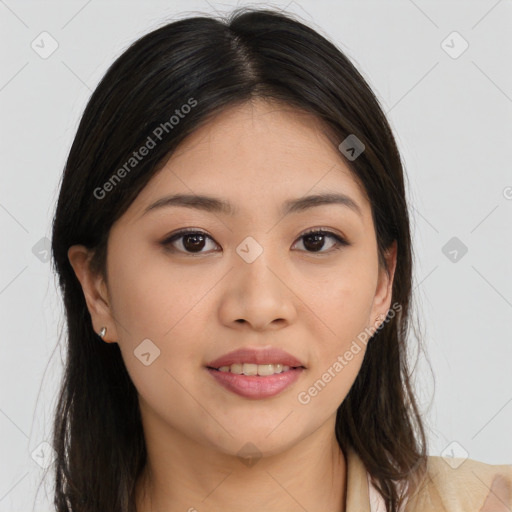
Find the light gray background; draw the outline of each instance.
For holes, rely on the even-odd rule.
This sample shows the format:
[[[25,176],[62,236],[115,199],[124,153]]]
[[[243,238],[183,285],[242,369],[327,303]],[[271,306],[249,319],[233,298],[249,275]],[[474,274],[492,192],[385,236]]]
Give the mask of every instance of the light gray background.
[[[304,0],[297,2],[253,3],[249,5],[274,5],[294,13],[342,47],[370,83],[388,115],[406,165],[415,249],[415,304],[436,383],[421,358],[416,379],[428,427],[431,454],[462,455],[489,463],[512,463],[512,171],[512,38],[512,3],[508,1],[337,1]],[[43,451],[48,435],[64,353],[57,340],[63,324],[61,304],[41,240],[48,237],[62,169],[86,101],[109,65],[132,41],[165,22],[195,13],[224,12],[236,3],[168,1],[138,2],[91,1],[39,2],[0,0],[1,63],[0,67],[1,151],[0,224],[1,228],[0,275],[1,346],[0,371],[0,512],[32,510],[43,471],[32,452]],[[31,48],[32,42],[48,49],[50,41],[39,36],[45,30],[59,43],[56,51],[45,60]],[[443,248],[454,236],[469,249],[465,255],[443,254]],[[52,510],[41,486],[34,510]],[[463,41],[448,35],[457,30],[470,47],[455,59]]]

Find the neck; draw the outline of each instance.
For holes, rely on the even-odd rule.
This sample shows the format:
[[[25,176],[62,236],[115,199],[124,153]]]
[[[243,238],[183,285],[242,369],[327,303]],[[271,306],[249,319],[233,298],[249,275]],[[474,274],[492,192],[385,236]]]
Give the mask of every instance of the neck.
[[[136,512],[184,512],[230,510],[236,504],[248,512],[303,512],[307,510],[323,510],[331,512],[345,512],[346,490],[346,460],[335,438],[333,418],[307,437],[276,454],[244,461],[240,456],[228,454],[204,446],[184,437],[177,442],[175,431],[166,444],[163,437],[145,429],[148,458],[145,471],[137,483],[136,494]]]

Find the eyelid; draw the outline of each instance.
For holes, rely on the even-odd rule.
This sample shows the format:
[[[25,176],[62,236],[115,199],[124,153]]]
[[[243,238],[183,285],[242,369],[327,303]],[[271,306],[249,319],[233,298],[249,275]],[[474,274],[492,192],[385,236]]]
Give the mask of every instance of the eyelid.
[[[161,244],[167,244],[185,235],[199,234],[214,240],[212,236],[207,232],[201,229],[197,228],[183,228],[165,237]]]
[[[349,241],[346,236],[342,234],[331,228],[325,227],[313,227],[315,228],[310,228],[299,235],[296,242],[294,242],[294,245],[303,238],[309,235],[314,234],[320,234],[331,238],[336,241],[336,246],[328,251],[321,251],[317,252],[311,251],[300,251],[308,254],[321,256],[330,254],[344,247],[347,247],[353,245]]]
[[[348,243],[347,239],[343,234],[332,228],[319,226],[321,227],[317,227],[309,228],[300,234],[299,234],[298,238],[305,236],[309,234],[320,232],[330,235],[338,237],[344,240]]]

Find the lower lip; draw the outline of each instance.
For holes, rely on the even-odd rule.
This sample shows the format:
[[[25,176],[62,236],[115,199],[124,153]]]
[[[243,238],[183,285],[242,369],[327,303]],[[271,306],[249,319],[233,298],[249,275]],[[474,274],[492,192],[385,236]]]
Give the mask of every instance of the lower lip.
[[[268,398],[276,395],[293,384],[300,376],[304,368],[291,369],[285,372],[268,376],[250,376],[228,372],[223,372],[209,368],[206,369],[216,380],[220,384],[230,391],[247,398],[256,399]]]

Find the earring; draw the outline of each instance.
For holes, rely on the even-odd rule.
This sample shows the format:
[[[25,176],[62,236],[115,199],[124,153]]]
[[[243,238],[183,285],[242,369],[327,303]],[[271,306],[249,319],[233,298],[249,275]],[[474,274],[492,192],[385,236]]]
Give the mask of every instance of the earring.
[[[380,322],[384,319],[384,315],[382,314],[380,314],[376,317],[375,322],[375,323]],[[383,324],[379,324],[379,328],[381,325]]]
[[[102,327],[99,333],[98,334],[102,339],[105,336],[107,329],[106,327]]]

